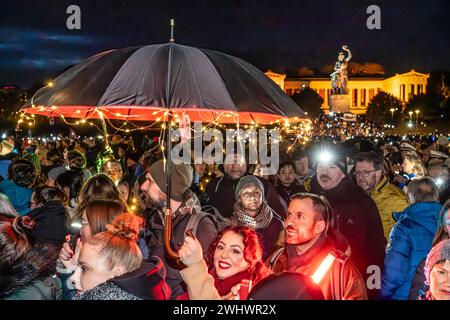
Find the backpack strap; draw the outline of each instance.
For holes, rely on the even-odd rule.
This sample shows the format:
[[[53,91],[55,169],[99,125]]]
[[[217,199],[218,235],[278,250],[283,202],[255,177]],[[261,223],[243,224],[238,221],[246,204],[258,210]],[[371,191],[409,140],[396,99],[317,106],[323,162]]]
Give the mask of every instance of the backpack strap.
[[[206,206],[202,206],[202,212],[208,213],[213,216],[217,227],[219,228],[219,231],[226,227],[226,226],[230,225],[230,219],[223,216],[217,208],[211,205],[204,205]]]
[[[268,262],[268,266],[271,271],[273,271],[277,261],[278,261],[279,258],[283,253],[285,249],[285,247],[281,247],[273,252],[271,256],[269,257]]]
[[[214,216],[206,212],[200,211],[202,212],[195,213],[190,215],[188,222],[185,229],[184,233],[185,235],[187,230],[192,230],[194,234],[195,235],[197,236],[197,232],[198,226],[201,220],[206,217],[209,217],[216,227],[217,229],[217,222]]]

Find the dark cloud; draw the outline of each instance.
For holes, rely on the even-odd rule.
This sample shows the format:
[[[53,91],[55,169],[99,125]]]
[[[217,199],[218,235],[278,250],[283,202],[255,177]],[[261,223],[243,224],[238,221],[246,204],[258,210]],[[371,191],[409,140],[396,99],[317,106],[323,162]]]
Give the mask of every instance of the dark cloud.
[[[425,72],[437,69],[450,69],[450,39],[447,34],[450,29],[450,3],[446,0],[420,1],[416,0],[376,1],[381,8],[382,30],[367,30],[366,25],[366,9],[373,1],[345,1],[319,0],[312,1],[246,0],[209,1],[121,0],[98,1],[94,0],[64,0],[56,1],[32,0],[17,0],[0,4],[0,83],[16,83],[25,87],[49,77],[71,65],[98,52],[113,48],[167,42],[169,38],[168,22],[171,17],[176,19],[176,42],[189,45],[214,49],[238,56],[262,69],[271,68],[280,71],[295,70],[305,66],[318,69],[333,62],[341,45],[348,44],[352,50],[355,62],[364,63],[369,62],[382,64],[387,73],[402,72],[412,68]],[[66,8],[73,4],[80,5],[82,12],[82,30],[72,32],[66,28]]]

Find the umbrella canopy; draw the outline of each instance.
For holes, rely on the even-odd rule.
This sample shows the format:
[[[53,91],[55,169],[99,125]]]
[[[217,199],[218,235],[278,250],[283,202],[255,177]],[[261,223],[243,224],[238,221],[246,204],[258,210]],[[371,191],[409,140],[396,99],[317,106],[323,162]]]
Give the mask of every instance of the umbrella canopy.
[[[95,55],[71,68],[55,79],[53,86],[42,89],[22,107],[22,111],[32,114],[47,116],[63,116],[69,118],[99,118],[100,114],[95,110],[101,110],[105,117],[109,119],[159,121],[162,111],[169,109],[174,114],[188,114],[191,121],[230,123],[268,123],[287,118],[297,121],[307,118],[302,109],[291,99],[270,79],[254,66],[238,58],[212,50],[202,49],[171,43],[112,50]]]

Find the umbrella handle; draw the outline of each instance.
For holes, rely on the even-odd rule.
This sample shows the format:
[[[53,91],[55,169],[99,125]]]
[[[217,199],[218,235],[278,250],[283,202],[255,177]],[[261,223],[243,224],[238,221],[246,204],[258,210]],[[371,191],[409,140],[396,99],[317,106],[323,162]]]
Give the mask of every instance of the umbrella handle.
[[[164,218],[164,233],[163,240],[165,252],[168,264],[173,268],[179,270],[186,268],[186,267],[181,261],[178,252],[173,249],[171,245],[172,235],[172,211],[170,208],[166,208]]]

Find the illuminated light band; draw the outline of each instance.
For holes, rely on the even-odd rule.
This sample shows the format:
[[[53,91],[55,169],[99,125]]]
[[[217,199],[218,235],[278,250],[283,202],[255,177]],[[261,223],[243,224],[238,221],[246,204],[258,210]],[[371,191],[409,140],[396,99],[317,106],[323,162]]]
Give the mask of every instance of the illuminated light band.
[[[317,270],[315,272],[312,277],[313,281],[317,284],[319,284],[325,275],[329,270],[333,263],[336,259],[336,256],[332,253],[330,252],[321,263]]]

